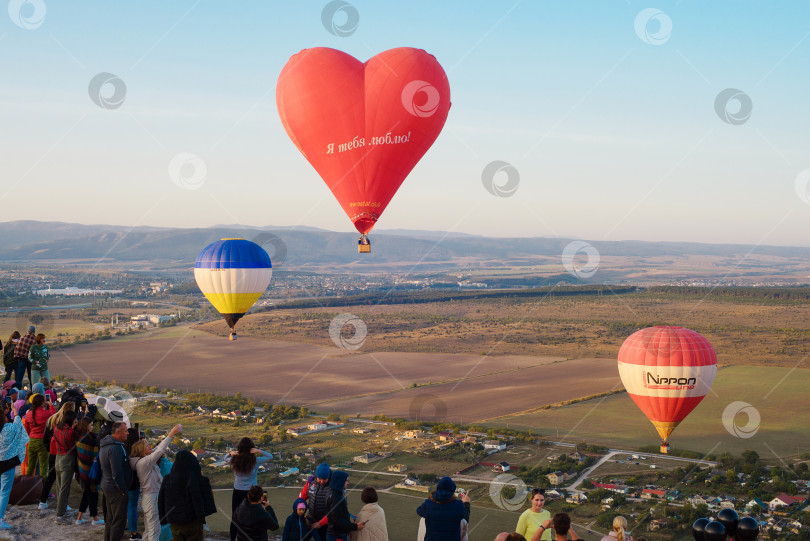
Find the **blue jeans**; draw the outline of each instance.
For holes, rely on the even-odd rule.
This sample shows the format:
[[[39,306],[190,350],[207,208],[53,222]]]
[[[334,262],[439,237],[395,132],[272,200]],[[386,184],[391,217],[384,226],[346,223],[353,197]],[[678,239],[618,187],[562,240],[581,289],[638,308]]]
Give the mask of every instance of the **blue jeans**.
[[[138,531],[138,505],[140,497],[140,488],[132,490],[128,490],[127,518],[128,520],[128,531],[133,532]]]
[[[29,381],[31,380],[31,365],[27,359],[21,358],[17,358],[17,364],[15,372],[15,380],[17,383],[18,388],[22,388],[23,384],[23,379],[27,370]]]
[[[0,475],[0,521],[4,518],[5,513],[13,483],[15,476],[15,472],[16,468],[12,468]]]

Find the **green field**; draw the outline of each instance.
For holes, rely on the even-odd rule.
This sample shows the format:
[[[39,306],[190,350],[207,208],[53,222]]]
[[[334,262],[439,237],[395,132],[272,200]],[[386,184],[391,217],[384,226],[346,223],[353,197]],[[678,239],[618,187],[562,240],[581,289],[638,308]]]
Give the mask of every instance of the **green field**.
[[[424,496],[386,493],[379,493],[379,503],[385,512],[388,532],[390,541],[412,541],[416,539],[419,519],[414,510],[424,501]],[[469,541],[491,541],[500,531],[514,531],[519,516],[519,512],[510,512],[499,509],[477,507],[473,498]],[[283,528],[284,519],[292,512],[292,504],[300,489],[286,488],[274,488],[268,490],[269,499]],[[219,490],[214,492],[219,512],[206,520],[213,531],[226,531],[229,526],[231,507],[231,490]],[[354,515],[362,508],[359,491],[351,490],[349,494],[349,509]],[[579,527],[577,531],[582,538],[589,541],[598,539],[602,536],[592,535],[588,536],[583,528]],[[281,529],[276,533],[281,535]]]
[[[810,386],[810,370],[801,368],[794,369],[757,366],[731,366],[718,370],[711,392],[675,431],[670,438],[671,448],[718,454],[725,452],[738,454],[747,449],[756,450],[763,459],[772,461],[810,451],[810,439],[808,435],[806,416],[808,404],[807,390]],[[637,448],[644,445],[657,445],[660,440],[652,425],[625,393],[528,414],[500,418],[489,425],[531,430],[546,437],[574,442],[585,441],[617,448]],[[742,401],[753,405],[759,412],[761,419],[758,431],[751,438],[738,438],[727,431],[722,423],[723,412],[729,404],[736,401]],[[738,426],[744,426],[748,421],[745,413],[735,417]]]
[[[46,320],[37,325],[37,331],[46,334],[47,338],[53,343],[58,335],[68,336],[72,337],[80,334],[95,333],[106,328],[105,326],[76,319],[52,319],[51,314],[45,311],[35,313],[45,316]],[[28,326],[31,325],[30,321],[20,313],[13,313],[0,316],[0,338],[5,346],[6,340],[15,329],[24,334],[27,330]]]

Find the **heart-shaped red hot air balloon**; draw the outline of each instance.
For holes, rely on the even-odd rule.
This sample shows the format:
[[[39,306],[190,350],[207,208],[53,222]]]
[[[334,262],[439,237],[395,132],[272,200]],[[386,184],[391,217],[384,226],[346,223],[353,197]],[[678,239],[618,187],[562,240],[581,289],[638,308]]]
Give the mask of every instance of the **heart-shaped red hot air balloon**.
[[[276,97],[279,115],[289,137],[323,179],[361,235],[360,252],[370,251],[367,236],[406,177],[437,138],[446,120],[450,106],[450,90],[446,74],[435,58],[423,50],[403,47],[382,52],[364,63],[345,53],[331,48],[306,49],[291,57],[279,76]]]

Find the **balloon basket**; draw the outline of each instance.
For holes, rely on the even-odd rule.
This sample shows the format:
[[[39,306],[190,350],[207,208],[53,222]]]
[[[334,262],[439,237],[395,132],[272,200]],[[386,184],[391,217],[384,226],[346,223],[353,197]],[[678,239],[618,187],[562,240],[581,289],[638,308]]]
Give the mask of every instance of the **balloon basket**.
[[[660,447],[660,453],[664,454],[668,454],[670,449],[669,443],[665,441],[662,441]]]
[[[237,339],[237,335],[235,332],[231,332],[229,335],[229,341],[236,341]]]
[[[362,234],[360,239],[358,241],[358,253],[370,253],[370,241],[366,235]]]

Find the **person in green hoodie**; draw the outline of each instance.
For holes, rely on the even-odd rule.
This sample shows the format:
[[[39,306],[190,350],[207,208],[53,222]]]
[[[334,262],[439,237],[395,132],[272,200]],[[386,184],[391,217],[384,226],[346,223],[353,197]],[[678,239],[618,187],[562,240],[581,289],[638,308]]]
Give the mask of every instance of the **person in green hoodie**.
[[[45,343],[46,336],[41,333],[36,336],[36,343],[30,347],[28,359],[31,366],[31,370],[32,382],[39,382],[42,377],[50,379],[48,368],[49,354],[47,345]]]

